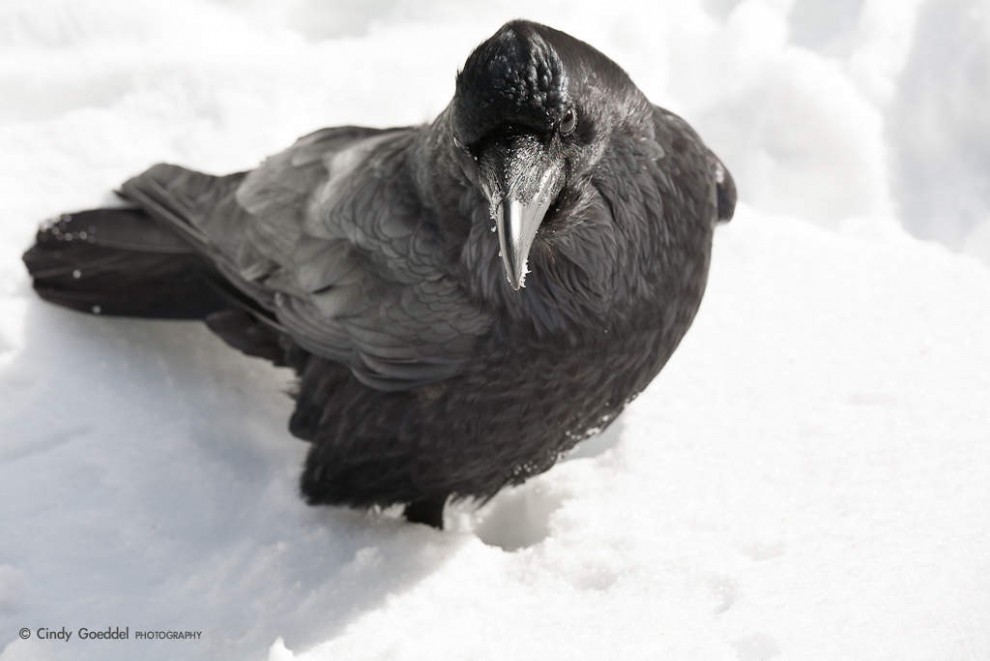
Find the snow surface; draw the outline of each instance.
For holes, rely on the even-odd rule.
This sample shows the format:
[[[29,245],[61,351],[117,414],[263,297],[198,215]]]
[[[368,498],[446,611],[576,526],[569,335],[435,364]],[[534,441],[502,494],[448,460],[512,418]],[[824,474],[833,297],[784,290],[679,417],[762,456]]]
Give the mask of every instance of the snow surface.
[[[990,226],[990,4],[985,0],[673,0],[603,3],[433,0],[429,2],[279,0],[5,0],[0,6],[0,385],[0,659],[595,659],[990,659],[990,270]],[[593,440],[570,460],[482,508],[458,507],[445,533],[403,523],[397,515],[308,508],[295,495],[304,446],[286,432],[288,374],[232,352],[200,326],[100,319],[61,311],[35,300],[19,260],[39,220],[65,210],[106,203],[113,185],[162,159],[217,172],[246,168],[313,128],[344,123],[390,125],[428,121],[449,101],[455,72],[472,48],[508,18],[540,19],[592,42],[624,66],[653,100],[686,115],[730,166],[743,197],[736,220],[718,232],[709,291],[696,323],[667,368],[606,438]],[[202,630],[199,641],[63,642],[18,638],[19,628]]]

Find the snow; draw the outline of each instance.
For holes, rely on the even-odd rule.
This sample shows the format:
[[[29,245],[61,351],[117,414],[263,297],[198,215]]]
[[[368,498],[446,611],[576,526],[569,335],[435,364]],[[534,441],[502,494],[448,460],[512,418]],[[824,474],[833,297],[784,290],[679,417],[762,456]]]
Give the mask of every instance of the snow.
[[[9,0],[0,6],[0,357],[0,660],[31,659],[575,659],[990,659],[990,270],[990,123],[990,5],[984,0],[662,0],[651,5],[613,0],[604,16],[599,3],[435,0],[420,3],[296,0]],[[69,313],[36,301],[19,260],[38,222],[59,212],[108,202],[119,181],[160,159],[218,172],[249,167],[307,131],[337,123],[392,125],[430,120],[450,99],[454,74],[474,45],[517,15],[547,22],[592,42],[623,65],[652,99],[686,116],[730,166],[743,198],[735,221],[718,230],[709,290],[696,323],[664,372],[611,429],[550,471],[481,508],[456,507],[445,533],[403,523],[395,512],[371,514],[304,506],[295,491],[305,446],[287,433],[289,373],[236,354],[198,325],[112,320]],[[38,640],[37,629],[104,629],[130,626],[130,641]],[[137,630],[203,631],[200,640],[134,640]]]

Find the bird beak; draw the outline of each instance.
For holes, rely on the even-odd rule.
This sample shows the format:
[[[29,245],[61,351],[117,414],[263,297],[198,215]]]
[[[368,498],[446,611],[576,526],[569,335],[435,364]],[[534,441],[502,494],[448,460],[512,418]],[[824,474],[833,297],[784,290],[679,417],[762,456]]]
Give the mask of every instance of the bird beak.
[[[502,263],[509,283],[515,291],[524,286],[530,250],[538,230],[549,208],[561,190],[563,183],[563,160],[553,156],[535,137],[519,136],[503,142],[496,142],[485,151],[480,159],[492,216],[496,224]]]

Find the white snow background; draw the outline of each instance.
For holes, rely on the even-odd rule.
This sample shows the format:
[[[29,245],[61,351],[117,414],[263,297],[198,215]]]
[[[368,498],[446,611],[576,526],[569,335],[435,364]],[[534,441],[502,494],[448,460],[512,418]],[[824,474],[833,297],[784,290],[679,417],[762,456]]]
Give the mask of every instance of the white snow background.
[[[990,245],[990,3],[983,0],[670,0],[428,2],[279,0],[3,0],[0,14],[0,659],[308,659],[809,659],[990,660]],[[289,374],[237,354],[199,325],[112,320],[65,312],[37,301],[19,259],[41,219],[105,202],[120,181],[162,159],[214,172],[248,168],[315,128],[346,123],[390,125],[427,122],[449,102],[456,72],[472,49],[508,19],[522,16],[549,23],[594,44],[622,65],[652,100],[684,115],[727,162],[742,194],[736,219],[717,233],[709,291],[694,326],[664,372],[630,408],[617,431],[484,508],[457,507],[443,532],[404,523],[393,512],[370,514],[305,506],[295,493],[305,445],[287,434]],[[38,640],[38,628],[101,629],[130,626],[132,641]],[[133,641],[136,630],[201,630],[199,641]]]

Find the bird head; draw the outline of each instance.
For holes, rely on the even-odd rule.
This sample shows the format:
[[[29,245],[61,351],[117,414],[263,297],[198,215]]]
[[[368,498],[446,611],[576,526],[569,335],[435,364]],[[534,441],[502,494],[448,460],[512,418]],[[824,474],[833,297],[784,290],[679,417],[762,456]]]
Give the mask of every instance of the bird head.
[[[472,52],[459,74],[452,109],[452,126],[456,144],[475,160],[478,183],[488,200],[496,230],[503,267],[509,283],[515,291],[524,286],[530,252],[541,227],[552,217],[565,190],[590,172],[607,143],[609,135],[633,109],[646,114],[649,104],[620,68],[596,49],[566,34],[540,24],[519,20],[508,23]]]

